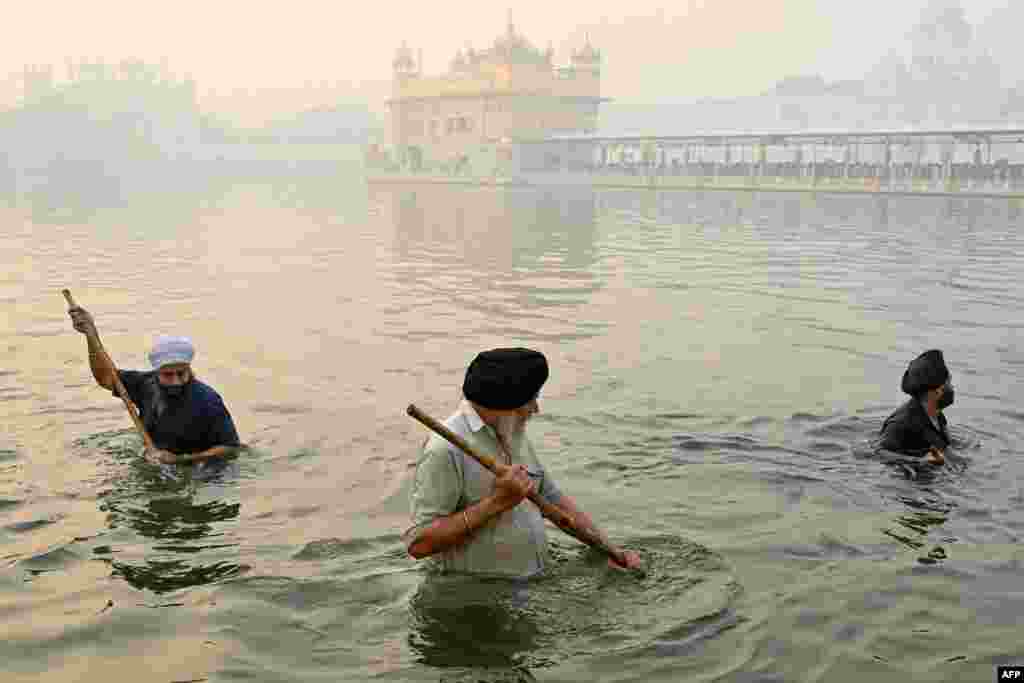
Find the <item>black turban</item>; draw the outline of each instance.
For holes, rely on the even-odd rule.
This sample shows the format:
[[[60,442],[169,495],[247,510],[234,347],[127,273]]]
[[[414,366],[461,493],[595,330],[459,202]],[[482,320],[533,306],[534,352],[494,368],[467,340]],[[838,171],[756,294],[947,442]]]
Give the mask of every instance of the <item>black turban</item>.
[[[950,374],[944,362],[942,351],[933,349],[923,353],[910,363],[902,378],[901,387],[902,391],[913,396],[917,396],[929,389],[941,386],[949,379]]]
[[[467,369],[463,386],[463,393],[468,400],[485,408],[509,410],[520,408],[534,399],[549,376],[548,364],[543,353],[523,348],[500,348],[478,353]]]

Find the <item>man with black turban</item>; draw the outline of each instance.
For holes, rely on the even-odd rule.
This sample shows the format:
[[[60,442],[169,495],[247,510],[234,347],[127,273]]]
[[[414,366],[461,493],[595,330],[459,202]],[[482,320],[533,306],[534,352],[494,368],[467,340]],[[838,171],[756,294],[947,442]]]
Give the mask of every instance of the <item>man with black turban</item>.
[[[944,452],[950,442],[943,410],[954,402],[954,388],[950,381],[950,374],[940,350],[930,350],[923,353],[911,362],[903,376],[901,386],[903,392],[912,396],[907,402],[886,419],[881,431],[881,447],[890,451],[918,457],[924,456],[926,463],[938,465],[945,463]]]
[[[534,491],[606,541],[589,516],[578,508],[572,498],[560,491],[539,460],[525,430],[526,422],[539,411],[538,393],[550,374],[545,356],[537,351],[521,348],[500,348],[479,353],[468,367],[463,384],[464,402],[444,424],[480,452],[494,455],[497,460],[511,466],[506,475],[497,478],[474,459],[435,434],[425,442],[418,460],[411,492],[413,525],[404,535],[409,554],[418,559],[429,557],[436,570],[525,577],[542,571],[549,562],[545,526],[540,510],[526,497]],[[630,569],[640,565],[639,556],[627,550]]]

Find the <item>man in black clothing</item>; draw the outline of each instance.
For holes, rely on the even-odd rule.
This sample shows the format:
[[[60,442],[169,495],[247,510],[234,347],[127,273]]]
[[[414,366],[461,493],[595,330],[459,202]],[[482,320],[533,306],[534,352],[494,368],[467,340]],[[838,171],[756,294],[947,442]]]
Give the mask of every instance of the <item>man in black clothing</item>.
[[[950,374],[940,350],[934,349],[923,353],[912,361],[902,378],[901,389],[912,397],[907,402],[886,419],[881,430],[880,447],[890,451],[921,458],[928,464],[940,465],[945,462],[945,450],[950,444],[946,419],[942,411],[954,402],[954,388],[950,381]]]
[[[223,461],[237,455],[241,445],[233,420],[220,395],[211,387],[196,378],[190,366],[196,352],[188,337],[164,337],[157,339],[149,355],[152,371],[117,371],[128,397],[136,406],[155,448],[145,454],[148,460],[165,464],[186,464]],[[105,354],[98,352],[102,348],[92,316],[79,306],[68,311],[75,329],[87,337],[90,369],[97,383],[117,395],[113,368]]]

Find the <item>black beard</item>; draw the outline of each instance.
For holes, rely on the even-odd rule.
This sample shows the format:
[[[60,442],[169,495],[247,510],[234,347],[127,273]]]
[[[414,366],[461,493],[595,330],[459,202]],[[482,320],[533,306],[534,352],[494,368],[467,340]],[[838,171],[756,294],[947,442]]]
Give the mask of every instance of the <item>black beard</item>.
[[[182,385],[166,386],[159,383],[155,403],[155,411],[157,416],[162,415],[167,408],[179,405],[186,393],[189,383],[187,382]]]

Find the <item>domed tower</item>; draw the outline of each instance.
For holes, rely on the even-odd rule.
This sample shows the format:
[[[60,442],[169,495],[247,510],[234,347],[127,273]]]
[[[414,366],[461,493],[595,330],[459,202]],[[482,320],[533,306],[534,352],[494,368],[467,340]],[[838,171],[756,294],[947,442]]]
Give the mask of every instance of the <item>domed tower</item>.
[[[414,123],[410,105],[407,100],[411,89],[416,87],[420,74],[412,52],[404,41],[396,51],[392,64],[393,73],[392,90],[392,98],[389,102],[390,115],[392,131],[392,142],[398,150],[404,150],[399,153],[404,154],[407,147]]]
[[[450,63],[449,68],[452,73],[457,73],[466,71],[469,65],[469,61],[462,51],[463,50],[458,50]]]
[[[396,80],[403,80],[417,76],[418,72],[416,64],[413,58],[412,52],[404,41],[398,49],[392,63],[394,76]]]
[[[54,89],[54,81],[52,71],[52,67],[46,66],[25,66],[23,76],[23,91],[25,102],[36,100],[52,93]]]
[[[573,53],[571,59],[571,66],[578,72],[585,72],[590,73],[596,76],[600,76],[602,56],[599,50],[595,49],[587,37],[583,47],[579,50]]]
[[[588,36],[582,48],[572,53],[570,63],[570,67],[574,74],[573,85],[575,90],[574,94],[581,98],[576,109],[576,117],[573,128],[591,135],[597,130],[600,104],[602,56],[600,51],[592,45]]]

